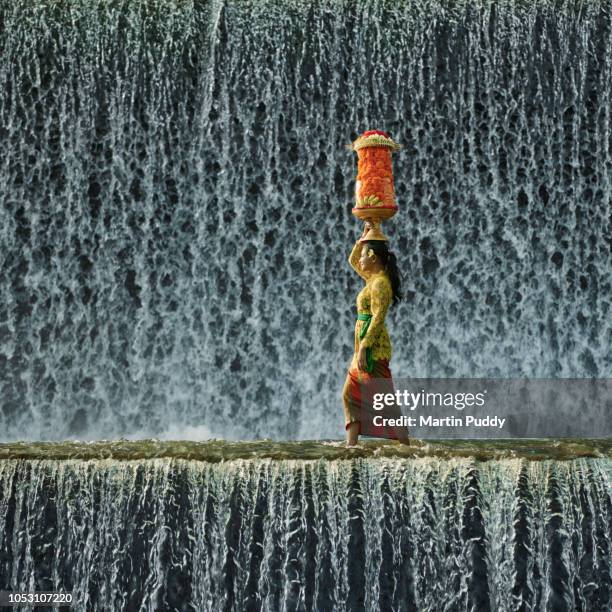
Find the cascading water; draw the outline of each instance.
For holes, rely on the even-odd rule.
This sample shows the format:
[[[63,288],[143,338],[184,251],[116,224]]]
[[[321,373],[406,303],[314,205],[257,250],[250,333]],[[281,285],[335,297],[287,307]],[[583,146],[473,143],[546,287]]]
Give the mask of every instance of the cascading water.
[[[337,436],[342,430],[340,390],[350,356],[358,280],[345,261],[359,227],[350,214],[357,161],[343,146],[364,129],[386,128],[405,148],[393,159],[400,212],[386,229],[405,275],[406,302],[390,312],[394,373],[402,376],[605,377],[612,373],[610,308],[612,43],[611,2],[430,2],[189,1],[183,2],[74,0],[64,3],[3,3],[0,7],[0,254],[0,440],[141,437],[308,438]],[[211,592],[231,591],[247,575],[237,574],[231,586],[216,584]],[[343,561],[335,557],[324,562],[338,572]]]
[[[179,459],[74,461],[10,460],[0,461],[0,587],[21,591],[68,590],[73,594],[75,610],[232,610],[407,611],[472,610],[485,611],[544,610],[602,612],[612,607],[612,509],[610,460],[586,459],[535,462],[517,458],[480,463],[470,459],[358,459],[351,461],[254,459],[213,464]]]

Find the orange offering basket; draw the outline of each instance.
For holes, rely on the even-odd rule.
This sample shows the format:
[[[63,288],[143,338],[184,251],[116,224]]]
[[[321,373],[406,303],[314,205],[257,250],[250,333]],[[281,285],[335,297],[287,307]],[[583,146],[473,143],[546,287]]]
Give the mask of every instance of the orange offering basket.
[[[350,145],[351,150],[357,151],[358,157],[358,171],[355,190],[356,205],[352,210],[352,214],[365,221],[369,221],[373,227],[363,240],[388,240],[380,230],[380,224],[382,220],[388,219],[395,215],[398,209],[395,199],[392,164],[392,153],[400,148],[385,131],[374,130],[365,132]]]

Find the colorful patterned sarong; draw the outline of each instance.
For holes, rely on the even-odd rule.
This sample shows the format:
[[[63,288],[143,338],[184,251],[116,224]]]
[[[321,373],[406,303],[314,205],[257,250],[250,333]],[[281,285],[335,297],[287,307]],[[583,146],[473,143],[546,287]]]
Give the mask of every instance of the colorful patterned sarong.
[[[401,418],[401,408],[394,403],[390,406],[386,406],[381,410],[373,409],[374,394],[379,393],[384,394],[395,393],[389,362],[385,360],[372,361],[372,372],[365,372],[353,367],[349,370],[344,386],[343,395],[346,430],[352,422],[360,422],[359,434],[368,436],[404,440],[408,438],[408,427],[381,425],[374,425],[374,417],[395,418]]]

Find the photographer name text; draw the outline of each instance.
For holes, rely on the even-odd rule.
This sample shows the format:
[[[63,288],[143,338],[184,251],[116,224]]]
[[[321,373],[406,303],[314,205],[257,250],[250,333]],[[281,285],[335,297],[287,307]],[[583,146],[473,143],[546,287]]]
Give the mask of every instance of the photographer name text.
[[[398,427],[471,427],[496,427],[501,429],[507,419],[496,416],[475,417],[470,415],[463,418],[452,416],[437,418],[430,415],[420,415],[419,417],[402,415],[401,417],[389,418],[377,415],[371,420],[375,426]]]

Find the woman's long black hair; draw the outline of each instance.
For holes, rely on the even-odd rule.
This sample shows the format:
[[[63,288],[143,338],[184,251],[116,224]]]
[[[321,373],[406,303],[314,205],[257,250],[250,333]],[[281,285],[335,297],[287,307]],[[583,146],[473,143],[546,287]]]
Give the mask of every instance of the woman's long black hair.
[[[393,294],[393,299],[392,304],[396,304],[402,299],[401,286],[401,279],[395,255],[388,248],[386,241],[376,240],[365,241],[374,252],[380,258],[389,277],[391,283]]]

